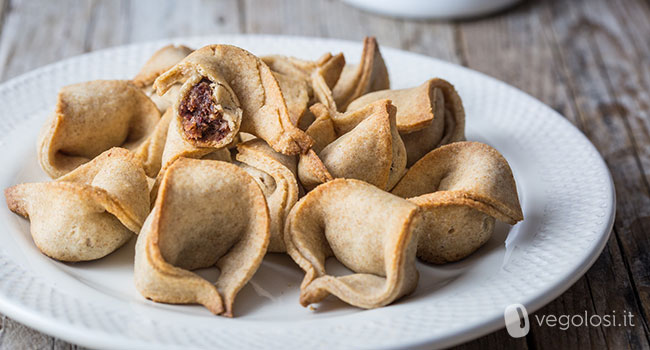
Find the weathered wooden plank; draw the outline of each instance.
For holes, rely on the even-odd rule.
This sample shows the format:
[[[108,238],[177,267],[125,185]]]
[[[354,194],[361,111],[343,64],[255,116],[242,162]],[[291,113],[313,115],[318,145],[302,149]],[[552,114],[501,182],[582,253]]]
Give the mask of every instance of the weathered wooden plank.
[[[634,325],[607,327],[602,328],[609,348],[615,349],[622,348],[641,349],[649,347],[647,327],[643,319],[641,310],[636,297],[634,284],[629,275],[628,268],[621,253],[619,235],[614,232],[606,249],[586,276],[588,280],[596,314],[601,315],[613,315],[618,314],[618,322],[623,320],[619,317],[628,312],[632,314]]]
[[[648,289],[649,281],[647,271],[650,255],[648,251],[650,244],[647,239],[650,228],[650,190],[639,161],[639,150],[630,130],[630,106],[621,108],[621,103],[631,103],[629,98],[630,90],[612,83],[610,75],[620,68],[606,63],[604,55],[616,55],[611,50],[625,51],[625,41],[629,40],[627,35],[618,35],[603,24],[611,13],[604,12],[592,13],[587,9],[598,4],[591,2],[582,4],[571,2],[564,4],[551,1],[548,20],[556,35],[562,52],[563,62],[573,74],[569,84],[578,96],[576,100],[581,116],[585,119],[584,131],[604,156],[611,170],[616,186],[618,202],[615,228],[621,247],[621,251],[632,278],[632,284],[640,293],[636,296],[643,310],[638,316],[647,330],[648,304]],[[601,49],[604,40],[603,36],[608,36],[610,41],[617,44],[606,52]],[[628,60],[633,65],[633,57],[617,56],[622,60]]]
[[[128,0],[114,1],[101,0],[96,2],[92,8],[89,27],[86,37],[86,50],[92,50],[129,43],[186,36],[192,36],[225,33],[238,33],[240,28],[237,0],[214,1],[192,0],[180,2],[171,0],[159,1],[155,0],[133,1]]]
[[[128,38],[123,42],[137,42],[186,36],[193,36],[223,33],[239,33],[241,26],[237,0],[222,0],[218,1],[202,0],[177,1],[171,0],[137,0],[129,2],[126,13],[128,17]]]
[[[69,0],[55,1],[31,1],[17,0],[10,3],[8,12],[5,16],[3,28],[0,38],[0,79],[5,80],[48,63],[83,52],[83,45],[92,3]]]
[[[318,9],[321,5],[321,1],[297,1],[276,0],[266,1],[254,1],[242,0],[242,9],[245,14],[246,22],[244,26],[244,32],[250,33],[278,34],[312,36],[319,36],[323,35],[320,24],[322,21],[318,13]]]
[[[3,26],[5,22],[6,15],[8,14],[10,6],[10,0],[0,0],[0,33],[1,33]]]
[[[639,40],[637,35],[638,27],[630,27],[628,19],[630,11],[622,12],[624,6],[634,6],[628,1],[582,3],[575,11],[582,13],[585,19],[581,22],[591,27],[590,33],[604,74],[604,78],[612,97],[600,107],[606,111],[614,109],[620,114],[631,138],[637,160],[640,164],[641,172],[638,186],[644,189],[636,192],[632,184],[624,184],[635,196],[629,205],[618,202],[620,207],[625,206],[627,211],[622,213],[619,223],[624,227],[619,236],[625,258],[633,279],[633,286],[637,296],[643,306],[643,318],[647,329],[650,315],[650,276],[647,271],[650,261],[649,244],[646,237],[650,230],[650,187],[648,179],[650,179],[650,98],[648,91],[650,87],[650,46],[647,33],[644,40]],[[639,26],[647,28],[650,16],[650,10],[639,3],[630,12],[645,14],[646,21]]]
[[[89,27],[86,37],[85,49],[89,51],[128,43],[187,36],[192,36],[239,32],[240,26],[237,0],[212,1],[194,0],[180,2],[168,0],[164,1],[132,1],[128,0],[114,1],[101,0],[96,2],[92,8]]]
[[[575,124],[576,120],[576,113],[571,103],[572,97],[566,86],[566,78],[561,74],[554,63],[556,59],[552,42],[553,38],[548,38],[542,29],[543,25],[538,15],[539,9],[539,3],[529,2],[516,7],[505,16],[493,17],[483,20],[477,20],[459,24],[459,44],[463,49],[468,67],[485,73],[510,84],[534,96],[555,109]]]
[[[130,24],[129,21],[131,17],[129,11],[130,2],[127,0],[119,0],[115,1],[93,1],[90,13],[88,26],[84,38],[84,51],[91,51],[113,46],[120,45],[129,41]]]
[[[641,14],[647,19],[640,24],[641,28],[649,26],[650,10],[639,3],[634,1],[611,1],[583,4],[575,10],[584,14],[584,18],[580,24],[585,31],[590,31],[595,48],[599,57],[599,61],[605,73],[605,78],[613,93],[612,99],[616,102],[604,107],[619,109],[629,130],[647,180],[650,169],[650,147],[641,147],[650,143],[650,85],[650,42],[646,33],[643,38],[639,38],[639,25],[630,25],[629,16]]]
[[[452,348],[456,350],[471,350],[494,349],[506,350],[509,349],[523,350],[528,348],[527,337],[517,338],[513,338],[503,329],[458,346]]]
[[[403,21],[400,34],[401,42],[400,47],[405,50],[423,54],[458,64],[462,64],[462,58],[457,54],[460,49],[459,44],[456,39],[457,27],[456,25],[445,22]]]
[[[560,297],[531,316],[531,336],[527,337],[532,348],[557,348],[586,349],[603,348],[620,349],[624,348],[637,349],[647,348],[648,344],[643,327],[636,316],[631,319],[635,326],[592,327],[582,326],[561,330],[559,326],[551,327],[537,325],[537,318],[550,315],[585,315],[617,315],[617,323],[622,321],[622,316],[629,311],[635,316],[639,314],[638,308],[634,307],[635,303],[634,290],[628,277],[626,268],[622,260],[616,235],[612,235],[605,250],[588,273]]]
[[[629,67],[625,73],[615,77],[610,77],[615,85],[626,86],[628,84],[621,84],[621,80],[626,81],[626,75],[630,79],[636,80],[644,87],[639,91],[627,90],[631,98],[635,98],[638,102],[638,109],[628,110],[632,133],[636,141],[641,164],[645,172],[646,182],[650,183],[650,152],[647,141],[650,137],[650,118],[648,118],[650,106],[650,97],[647,96],[650,89],[650,41],[648,37],[650,30],[650,3],[635,1],[618,1],[607,5],[615,7],[613,14],[617,17],[618,23],[624,31],[624,35],[630,38],[631,47],[625,48],[635,53],[636,67]]]
[[[402,42],[401,34],[402,20],[386,17],[382,17],[367,13],[345,4],[339,1],[321,1],[320,14],[321,12],[321,22],[320,27],[324,28],[325,34],[322,36],[360,41],[366,36],[375,36],[380,44],[380,45],[399,48]],[[354,61],[359,60],[355,56]]]
[[[625,116],[624,120],[628,126],[647,183],[650,178],[650,147],[646,147],[650,142],[650,81],[650,41],[646,30],[650,27],[650,10],[646,3],[631,1],[615,1],[599,3],[594,6],[581,6],[578,11],[584,12],[588,22],[592,25],[593,40],[598,51],[610,87],[613,92],[616,103],[608,107],[620,109],[621,113]],[[631,23],[629,19],[644,16],[646,21],[641,21],[638,25]],[[644,280],[642,287],[647,298],[648,281]],[[603,10],[607,15],[601,15]],[[644,212],[641,217],[646,216]],[[641,260],[638,265],[642,264]]]
[[[0,348],[5,349],[26,349],[30,348],[35,349],[52,348],[54,343],[54,339],[42,333],[40,333],[7,318],[4,317],[2,333],[0,333]]]
[[[9,349],[13,350],[34,349],[71,350],[84,350],[85,348],[54,338],[39,332],[10,319],[5,316],[0,316],[0,349]]]
[[[403,21],[390,18],[380,17],[366,13],[337,1],[324,0],[312,1],[274,0],[267,1],[243,0],[246,17],[245,32],[250,33],[260,33],[328,37],[353,40],[362,40],[365,35],[374,35],[382,46],[401,47],[400,29]],[[352,58],[353,62],[359,58]]]
[[[552,35],[557,38],[560,60],[569,79],[567,83],[575,95],[576,106],[583,125],[583,130],[604,156],[612,172],[619,200],[615,228],[617,243],[621,245],[620,254],[612,246],[608,248],[614,262],[623,261],[625,269],[615,265],[616,274],[604,269],[605,274],[595,278],[588,274],[589,282],[602,288],[593,288],[595,308],[600,313],[610,313],[613,307],[632,309],[639,324],[631,329],[622,329],[615,327],[604,328],[608,346],[648,347],[646,314],[647,303],[636,295],[637,281],[647,281],[647,264],[635,271],[634,265],[647,260],[647,223],[640,222],[638,218],[645,216],[649,207],[648,187],[638,160],[638,150],[629,129],[628,115],[618,103],[626,92],[611,84],[609,73],[615,67],[603,65],[603,52],[600,47],[604,39],[602,35],[610,36],[618,47],[609,47],[607,55],[613,55],[612,50],[621,51],[629,37],[622,35],[615,37],[601,25],[611,13],[603,12],[591,13],[588,8],[599,8],[599,2],[554,2],[547,3],[550,9],[546,12],[544,28],[552,28]],[[622,276],[629,268],[632,276]],[[621,289],[621,283],[628,288]],[[626,300],[621,300],[620,295]]]
[[[580,112],[573,101],[576,91],[566,88],[572,76],[566,66],[557,63],[563,53],[560,46],[565,46],[569,43],[557,43],[555,33],[544,29],[548,27],[547,18],[540,16],[540,4],[528,3],[518,7],[503,17],[461,24],[461,38],[468,66],[497,77],[530,93],[556,109],[580,128],[585,121],[578,117]],[[558,315],[567,314],[602,314],[612,310],[640,312],[639,305],[634,299],[632,285],[626,274],[626,269],[616,245],[617,241],[614,237],[610,242],[615,247],[609,247],[599,261],[609,261],[616,265],[611,266],[598,262],[584,278],[559,298],[538,312],[537,315],[552,314]],[[638,344],[647,346],[646,332],[643,328],[627,329],[621,333],[621,329],[596,327],[569,328],[565,331],[538,326],[533,322],[529,342],[533,347],[588,348],[611,346],[615,348],[623,346],[628,347]],[[624,129],[619,129],[619,135],[625,137]],[[615,280],[616,288],[609,286]],[[587,79],[596,79],[590,75]],[[572,67],[571,72],[579,67]]]

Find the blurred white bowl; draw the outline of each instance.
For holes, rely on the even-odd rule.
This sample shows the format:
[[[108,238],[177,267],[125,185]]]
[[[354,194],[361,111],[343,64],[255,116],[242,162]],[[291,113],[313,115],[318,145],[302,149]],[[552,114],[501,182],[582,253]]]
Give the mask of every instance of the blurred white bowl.
[[[344,2],[367,11],[394,17],[401,17],[417,19],[446,19],[475,17],[498,11],[516,3],[521,0],[400,0],[343,0]]]

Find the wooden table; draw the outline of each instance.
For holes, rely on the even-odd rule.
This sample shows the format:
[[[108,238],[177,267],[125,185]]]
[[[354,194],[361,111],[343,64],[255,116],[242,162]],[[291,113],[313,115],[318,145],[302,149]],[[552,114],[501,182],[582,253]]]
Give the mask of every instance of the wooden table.
[[[650,111],[650,3],[646,0],[567,0],[529,1],[491,17],[463,22],[429,22],[386,18],[365,13],[334,0],[205,0],[119,0],[82,1],[78,0],[0,0],[0,77],[3,81],[43,65],[85,52],[128,43],[183,36],[225,33],[257,33],[317,36],[360,40],[366,35],[375,35],[382,45],[418,52],[479,70],[524,90],[554,108],[585,133],[606,159],[615,181],[618,203],[614,231],[603,253],[588,273],[566,292],[536,314],[601,314],[629,311],[634,315],[635,327],[572,327],[565,331],[549,327],[538,327],[533,321],[528,337],[514,339],[501,330],[465,344],[461,348],[507,347],[526,348],[649,348],[648,318],[650,311]],[[0,323],[0,349],[39,348],[65,349],[78,347],[28,328],[3,316]]]

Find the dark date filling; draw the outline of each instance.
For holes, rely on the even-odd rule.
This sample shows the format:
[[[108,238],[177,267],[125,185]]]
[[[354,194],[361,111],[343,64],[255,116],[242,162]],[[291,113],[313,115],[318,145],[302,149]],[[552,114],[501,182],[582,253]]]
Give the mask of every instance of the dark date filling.
[[[182,119],[182,126],[186,136],[191,139],[195,140],[212,141],[218,141],[224,138],[230,131],[228,123],[223,117],[222,111],[218,109],[212,98],[212,89],[209,80],[204,78],[190,90],[186,97],[181,102],[179,108],[179,113]]]

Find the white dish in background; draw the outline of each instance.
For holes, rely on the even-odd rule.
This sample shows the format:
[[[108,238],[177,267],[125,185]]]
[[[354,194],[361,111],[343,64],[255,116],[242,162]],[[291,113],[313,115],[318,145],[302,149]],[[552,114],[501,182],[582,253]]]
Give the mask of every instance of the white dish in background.
[[[107,257],[91,263],[65,264],[44,257],[32,242],[27,221],[10,212],[4,205],[0,210],[0,312],[38,330],[92,348],[212,348],[289,348],[421,348],[442,347],[464,342],[504,327],[503,310],[508,304],[523,303],[530,314],[562,293],[592,265],[607,241],[615,213],[613,185],[605,163],[588,139],[555,111],[517,89],[472,70],[424,56],[383,47],[382,52],[390,72],[393,88],[413,87],[432,77],[443,77],[454,84],[463,99],[467,116],[467,138],[494,145],[509,161],[516,179],[525,220],[511,228],[500,223],[492,239],[476,253],[461,262],[436,267],[418,263],[420,281],[416,291],[391,306],[367,311],[352,308],[331,297],[312,310],[298,305],[298,290],[303,274],[288,256],[274,254],[265,258],[263,265],[235,302],[235,319],[214,316],[202,307],[158,304],[143,299],[134,288],[132,278],[133,241]],[[5,188],[17,183],[49,180],[37,164],[35,147],[37,134],[47,115],[53,110],[58,89],[67,84],[96,79],[130,79],[150,55],[168,41],[107,49],[73,58],[33,71],[1,85],[0,145],[5,150],[0,156],[0,187]],[[325,51],[344,52],[350,63],[359,60],[361,43],[326,39],[271,36],[217,36],[173,40],[196,48],[209,43],[232,43],[259,54],[277,53],[315,59]]]
[[[393,17],[401,17],[415,19],[459,19],[476,17],[491,14],[507,8],[522,0],[411,0],[342,0],[345,2],[360,9],[382,15]]]

